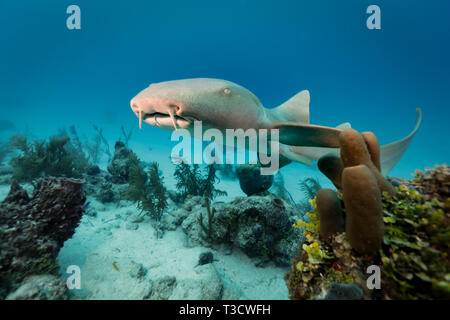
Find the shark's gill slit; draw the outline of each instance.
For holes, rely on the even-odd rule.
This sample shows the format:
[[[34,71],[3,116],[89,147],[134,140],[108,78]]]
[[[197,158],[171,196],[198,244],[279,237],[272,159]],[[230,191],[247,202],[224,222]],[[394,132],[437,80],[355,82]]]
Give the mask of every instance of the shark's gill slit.
[[[140,107],[139,108],[139,128],[142,129],[142,111]]]

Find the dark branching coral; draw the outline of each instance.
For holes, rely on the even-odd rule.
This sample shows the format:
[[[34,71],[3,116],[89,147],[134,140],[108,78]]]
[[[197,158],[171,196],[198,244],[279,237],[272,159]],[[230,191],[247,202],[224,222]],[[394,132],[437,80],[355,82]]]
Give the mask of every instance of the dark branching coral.
[[[85,137],[84,140],[84,148],[88,157],[89,161],[94,164],[98,163],[102,152],[101,147],[102,143],[102,139],[100,135],[98,134],[89,140]]]
[[[314,199],[314,198],[316,194],[321,188],[321,186],[317,178],[306,178],[306,179],[300,180],[299,183],[299,187],[301,191],[303,194],[303,200],[296,206],[299,210],[301,215],[303,216],[312,209],[311,205],[310,204],[310,200]]]
[[[160,221],[163,213],[165,209],[166,209],[168,205],[167,200],[167,191],[165,187],[164,187],[162,174],[160,174],[159,167],[157,162],[151,163],[148,171],[149,177],[148,189],[151,195],[151,201],[154,207],[150,210],[152,217],[158,221]]]
[[[106,139],[103,134],[103,129],[96,126],[96,125],[92,124],[93,128],[97,134],[90,139],[84,138],[84,143],[83,145],[90,162],[94,164],[98,163],[102,155],[105,154],[108,158],[108,162],[111,161],[112,157],[108,141]],[[131,132],[130,135],[131,137]]]
[[[215,211],[215,209],[211,207],[209,198],[205,195],[204,197],[206,206],[207,212],[208,225],[206,226],[203,221],[203,215],[201,212],[198,218],[198,221],[203,231],[207,236],[210,241],[213,239],[213,222]]]
[[[129,177],[129,185],[126,194],[127,198],[138,203],[138,208],[143,212],[149,215],[157,221],[160,221],[163,213],[168,205],[167,201],[168,195],[167,191],[163,183],[163,178],[159,171],[158,163],[154,162],[150,164],[147,175],[139,162],[130,168]]]
[[[128,146],[128,143],[131,138],[133,132],[131,128],[127,133],[123,125],[121,127],[121,135],[119,139],[120,142],[122,138],[123,135],[123,141],[126,146]]]
[[[84,212],[85,195],[82,189],[82,180],[48,177],[38,182],[31,198],[16,182],[12,182],[10,192],[4,201],[0,203],[0,287],[4,289],[2,299],[8,291],[16,289],[22,280],[31,275],[50,274],[57,274],[59,268],[55,259],[64,242],[72,236]]]
[[[109,162],[112,158],[112,155],[110,149],[108,141],[106,139],[103,134],[103,129],[96,126],[97,125],[92,124],[92,125],[94,129],[97,133],[100,140],[103,145],[103,153],[104,153],[108,156],[108,160]]]
[[[214,165],[208,165],[204,173],[197,164],[190,165],[183,163],[181,163],[176,166],[174,173],[175,178],[177,181],[176,186],[179,191],[178,196],[184,200],[188,196],[205,196],[212,200],[214,197],[227,194],[225,191],[219,190],[214,187],[216,180],[218,180],[216,173],[216,169]]]
[[[30,182],[38,178],[46,176],[57,176],[79,178],[83,175],[89,166],[89,163],[85,157],[83,152],[73,146],[68,135],[50,137],[49,141],[35,141],[30,143],[26,137],[19,134],[10,137],[10,145],[22,152],[22,154],[10,160],[10,164],[14,169],[14,178],[18,181],[26,181]]]

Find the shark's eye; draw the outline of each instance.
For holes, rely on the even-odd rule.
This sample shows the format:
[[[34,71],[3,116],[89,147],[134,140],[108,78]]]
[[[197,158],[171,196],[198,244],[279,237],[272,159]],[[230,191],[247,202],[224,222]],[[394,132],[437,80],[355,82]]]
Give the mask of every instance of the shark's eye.
[[[229,95],[231,94],[231,90],[228,88],[224,88],[223,91],[224,94]]]

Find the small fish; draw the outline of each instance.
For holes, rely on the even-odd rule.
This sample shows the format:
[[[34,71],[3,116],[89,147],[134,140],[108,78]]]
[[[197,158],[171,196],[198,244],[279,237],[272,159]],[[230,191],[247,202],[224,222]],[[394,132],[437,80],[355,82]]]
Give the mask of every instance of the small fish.
[[[119,272],[120,271],[118,267],[114,261],[112,264],[112,266],[113,266],[115,270]]]
[[[83,211],[85,211],[89,208],[90,202],[86,202],[83,207]]]

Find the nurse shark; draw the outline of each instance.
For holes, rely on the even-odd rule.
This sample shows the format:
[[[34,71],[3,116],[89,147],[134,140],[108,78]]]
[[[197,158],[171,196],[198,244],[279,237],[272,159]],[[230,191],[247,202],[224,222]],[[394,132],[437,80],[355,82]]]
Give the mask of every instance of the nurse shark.
[[[142,121],[162,129],[173,130],[181,128],[193,131],[194,121],[202,121],[203,126],[214,128],[224,131],[228,129],[256,129],[279,130],[279,149],[280,155],[292,161],[300,162],[312,166],[311,160],[317,160],[324,155],[332,153],[339,156],[339,135],[342,130],[351,127],[349,123],[342,124],[335,128],[310,124],[309,117],[309,108],[310,96],[308,90],[303,90],[281,105],[272,109],[265,108],[256,96],[249,90],[237,84],[226,80],[206,78],[195,78],[155,83],[140,92],[129,102],[133,111],[139,119],[139,127],[142,128]],[[396,164],[405,152],[420,125],[422,117],[421,110],[417,108],[417,119],[413,131],[403,139],[397,141],[381,147],[381,167],[383,175],[387,174]]]

